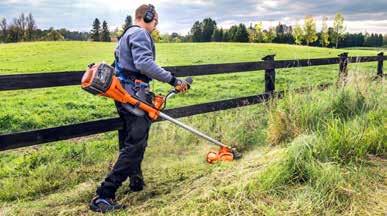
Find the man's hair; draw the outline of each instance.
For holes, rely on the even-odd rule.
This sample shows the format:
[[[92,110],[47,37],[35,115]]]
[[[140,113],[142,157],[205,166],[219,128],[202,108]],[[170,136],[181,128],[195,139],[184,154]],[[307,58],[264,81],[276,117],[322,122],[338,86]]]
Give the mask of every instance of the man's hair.
[[[144,4],[140,6],[136,9],[135,14],[135,19],[143,19],[144,16],[149,7],[149,5]],[[157,13],[156,11],[153,12]]]

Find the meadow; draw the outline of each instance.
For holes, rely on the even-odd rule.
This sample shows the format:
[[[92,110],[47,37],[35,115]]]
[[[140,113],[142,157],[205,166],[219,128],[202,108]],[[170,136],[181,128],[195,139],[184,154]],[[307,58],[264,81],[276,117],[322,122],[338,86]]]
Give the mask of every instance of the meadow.
[[[94,97],[85,92],[80,90],[79,86],[0,92],[2,110],[0,114],[0,133],[6,133],[57,126],[116,116],[112,101],[102,98]],[[163,66],[171,66],[201,64],[259,61],[263,57],[270,54],[276,54],[276,59],[294,59],[334,57],[343,52],[349,52],[349,55],[358,56],[376,55],[378,51],[339,50],[287,45],[273,44],[204,43],[200,44],[157,44],[158,63]],[[103,61],[112,62],[115,43],[73,42],[40,42],[38,43],[0,44],[0,75],[6,74],[44,72],[81,70],[92,62],[98,62]],[[192,90],[188,95],[174,97],[169,104],[169,108],[177,107],[206,102],[259,94],[264,91],[264,71],[195,77]],[[293,88],[327,82],[334,82],[338,72],[338,65],[304,68],[279,69],[276,78],[277,90]],[[376,62],[371,63],[353,64],[349,68],[364,73],[376,74]],[[155,93],[166,93],[170,86],[153,81],[152,88]]]
[[[130,208],[115,214],[154,215],[258,215],[298,214],[307,215],[326,214],[363,215],[383,215],[386,211],[386,126],[386,99],[382,81],[372,81],[368,76],[376,74],[376,63],[350,64],[350,83],[344,88],[332,87],[323,92],[315,91],[303,94],[288,93],[285,98],[258,105],[184,118],[182,120],[243,151],[243,159],[235,162],[209,165],[204,161],[205,154],[212,146],[167,122],[153,124],[148,147],[143,165],[144,174],[147,185],[143,192],[126,194],[127,184],[123,186],[118,193],[119,201],[128,204]],[[92,197],[96,186],[102,180],[117,156],[117,132],[103,134],[0,153],[0,213],[7,215],[89,215],[87,204]],[[4,133],[42,128],[116,116],[112,101],[92,96],[80,90],[79,86],[1,92],[0,133]],[[333,57],[345,51],[352,55],[377,55],[377,50],[341,50],[272,44],[204,43],[200,44],[157,44],[159,64],[166,66],[251,61],[257,61],[266,55],[276,53],[276,59],[292,59]],[[0,74],[80,70],[91,62],[104,60],[111,62],[114,43],[68,42],[54,43],[27,43],[0,45]],[[172,99],[169,108],[262,93],[264,86],[263,71],[235,74],[194,77],[194,84],[190,92]],[[277,89],[289,89],[301,86],[313,86],[319,83],[336,81],[339,65],[277,70]],[[156,93],[166,91],[168,86],[156,82],[152,85]]]

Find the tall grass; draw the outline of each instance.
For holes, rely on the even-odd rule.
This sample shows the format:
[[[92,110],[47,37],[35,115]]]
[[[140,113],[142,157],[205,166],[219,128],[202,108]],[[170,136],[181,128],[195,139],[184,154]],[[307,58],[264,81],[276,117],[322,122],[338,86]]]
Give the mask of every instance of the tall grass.
[[[332,87],[325,91],[313,91],[309,93],[297,94],[290,92],[281,100],[273,100],[265,106],[260,105],[185,118],[184,121],[220,140],[243,150],[245,154],[241,160],[233,163],[222,163],[210,166],[204,162],[204,157],[210,146],[193,135],[166,122],[153,125],[143,168],[147,186],[143,192],[126,194],[124,186],[118,192],[119,201],[130,205],[128,210],[116,213],[120,215],[274,215],[286,214],[307,215],[362,214],[383,213],[383,210],[369,209],[370,195],[374,195],[373,189],[384,184],[385,174],[373,165],[375,158],[386,158],[386,106],[385,91],[381,82],[362,77],[351,77],[347,85],[341,88]],[[87,202],[94,194],[95,187],[108,171],[107,167],[116,159],[116,136],[113,132],[100,136],[62,142],[42,147],[38,150],[29,150],[15,151],[2,155],[0,162],[0,200],[5,203],[4,207],[13,214],[78,215],[88,214]],[[377,200],[372,200],[379,207],[384,205]]]
[[[302,95],[291,95],[270,107],[269,126],[267,132],[267,141],[273,145],[282,143],[288,146],[284,157],[259,176],[259,184],[261,189],[270,193],[286,193],[286,188],[293,185],[307,185],[309,189],[308,196],[312,201],[312,209],[322,212],[327,208],[332,208],[339,212],[344,211],[350,204],[352,193],[351,188],[355,181],[352,177],[358,169],[354,170],[350,167],[361,167],[367,164],[369,154],[381,156],[386,156],[387,142],[385,130],[385,103],[383,86],[377,81],[372,83],[366,78],[352,77],[351,83],[341,89],[333,88],[325,92]]]

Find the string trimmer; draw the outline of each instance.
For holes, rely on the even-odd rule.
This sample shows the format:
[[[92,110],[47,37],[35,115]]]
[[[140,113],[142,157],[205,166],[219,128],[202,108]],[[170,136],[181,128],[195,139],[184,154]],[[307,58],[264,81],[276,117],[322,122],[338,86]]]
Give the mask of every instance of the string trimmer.
[[[193,128],[162,112],[165,106],[166,100],[174,94],[178,93],[178,89],[174,89],[169,92],[167,96],[157,95],[154,96],[151,104],[142,100],[135,96],[131,95],[124,89],[119,80],[114,74],[114,69],[109,65],[102,63],[103,64],[90,65],[88,69],[83,76],[81,88],[95,95],[99,95],[111,98],[124,104],[129,104],[138,108],[146,112],[151,120],[156,121],[159,117],[175,124],[180,127],[185,129],[198,136],[220,147],[219,152],[212,151],[207,154],[207,161],[210,163],[214,163],[218,161],[230,161],[241,158],[241,154],[237,150],[226,145]],[[190,85],[192,82],[192,78],[187,78],[186,80]]]

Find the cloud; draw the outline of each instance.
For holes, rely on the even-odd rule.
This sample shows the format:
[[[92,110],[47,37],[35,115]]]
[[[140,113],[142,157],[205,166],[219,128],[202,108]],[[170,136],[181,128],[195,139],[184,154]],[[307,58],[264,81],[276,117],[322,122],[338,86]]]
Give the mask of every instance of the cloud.
[[[97,17],[108,22],[111,27],[121,26],[127,14],[133,15],[135,9],[138,5],[150,3],[154,4],[160,16],[160,23],[159,27],[162,32],[170,32],[187,33],[195,21],[210,17],[216,20],[221,27],[228,27],[233,24],[244,23],[248,25],[255,22],[262,21],[265,26],[275,25],[279,22],[287,24],[294,24],[297,20],[302,21],[306,15],[312,15],[316,17],[318,26],[322,16],[328,16],[331,21],[337,11],[344,15],[349,31],[371,31],[387,33],[385,25],[387,18],[387,0],[373,0],[368,5],[362,0],[240,0],[155,0],[69,0],[0,0],[0,14],[10,19],[16,16],[22,12],[26,13],[31,12],[34,16],[40,28],[47,28],[51,26],[58,28],[63,27],[76,30],[88,31],[93,20]]]

